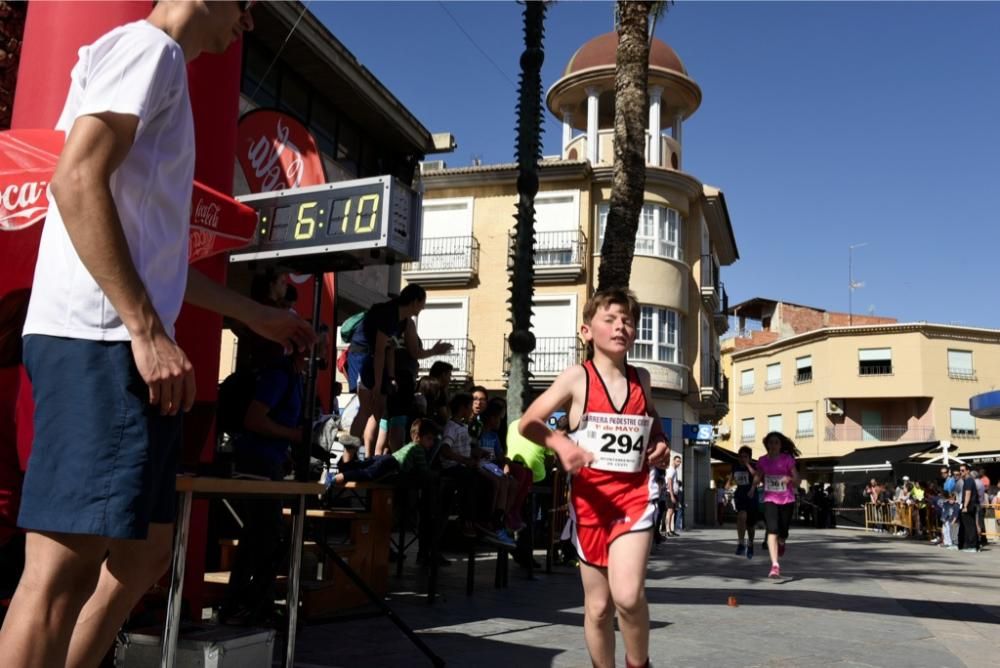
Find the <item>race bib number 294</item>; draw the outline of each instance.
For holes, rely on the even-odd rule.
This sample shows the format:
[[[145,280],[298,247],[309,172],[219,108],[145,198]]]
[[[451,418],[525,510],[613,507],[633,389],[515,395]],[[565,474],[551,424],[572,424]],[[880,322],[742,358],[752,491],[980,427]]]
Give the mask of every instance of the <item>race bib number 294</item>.
[[[642,470],[653,419],[647,416],[598,413],[589,413],[581,417],[581,423],[577,433],[577,441],[579,445],[595,455],[591,467],[599,470],[634,473]]]

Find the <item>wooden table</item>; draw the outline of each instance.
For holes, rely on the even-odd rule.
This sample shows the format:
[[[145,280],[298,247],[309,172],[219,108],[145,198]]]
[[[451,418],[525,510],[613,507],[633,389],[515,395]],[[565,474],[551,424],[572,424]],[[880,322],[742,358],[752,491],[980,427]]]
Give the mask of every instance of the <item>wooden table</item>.
[[[288,591],[286,596],[289,622],[285,665],[291,668],[294,660],[305,508],[305,496],[310,495],[322,495],[326,490],[325,486],[315,482],[276,481],[202,477],[178,476],[176,480],[176,491],[180,496],[177,513],[167,613],[161,655],[161,668],[175,668],[177,645],[181,620],[181,604],[192,502],[195,495],[202,497],[257,497],[298,498],[297,512],[293,513],[293,518]]]

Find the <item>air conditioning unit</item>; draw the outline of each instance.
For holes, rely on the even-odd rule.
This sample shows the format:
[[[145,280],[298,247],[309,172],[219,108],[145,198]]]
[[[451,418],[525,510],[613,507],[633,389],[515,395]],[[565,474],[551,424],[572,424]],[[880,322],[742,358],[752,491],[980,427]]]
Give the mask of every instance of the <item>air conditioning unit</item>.
[[[447,168],[444,160],[430,160],[420,162],[420,168],[421,174],[429,172],[441,171]]]
[[[844,415],[844,399],[835,399],[827,398],[825,401],[826,414],[831,415]]]

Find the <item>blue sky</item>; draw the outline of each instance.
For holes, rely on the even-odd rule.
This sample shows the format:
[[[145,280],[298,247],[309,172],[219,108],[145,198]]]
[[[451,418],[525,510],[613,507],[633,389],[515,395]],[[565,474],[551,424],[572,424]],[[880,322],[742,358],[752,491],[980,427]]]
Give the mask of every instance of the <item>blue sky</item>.
[[[732,303],[760,295],[846,312],[848,303],[848,244],[868,243],[854,251],[854,277],[866,285],[854,293],[854,310],[901,318],[1000,328],[1000,230],[995,200],[1000,191],[1000,3],[733,3],[680,1],[659,22],[655,35],[675,48],[703,92],[702,106],[684,127],[685,170],[725,191],[742,259],[722,272]],[[430,130],[454,132],[460,148],[446,159],[450,167],[469,164],[475,155],[487,163],[512,161],[518,59],[522,48],[521,7],[513,2],[313,2],[309,8]],[[555,83],[573,52],[587,39],[613,29],[612,3],[561,0],[548,11],[544,89]],[[546,111],[545,155],[559,153],[560,124]]]

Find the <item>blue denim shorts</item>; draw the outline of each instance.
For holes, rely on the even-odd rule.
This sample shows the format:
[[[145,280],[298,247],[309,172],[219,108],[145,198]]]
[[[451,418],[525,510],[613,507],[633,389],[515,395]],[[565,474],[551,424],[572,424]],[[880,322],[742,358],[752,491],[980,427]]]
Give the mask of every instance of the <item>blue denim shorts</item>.
[[[24,481],[18,524],[26,530],[94,535],[124,539],[145,539],[150,523],[172,523],[175,517],[175,482],[182,436],[182,416],[163,416],[148,404],[148,389],[137,370],[129,342],[106,342],[35,335],[24,337],[24,363],[32,383],[34,404],[34,441]]]

